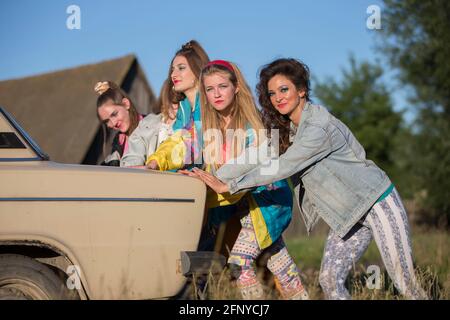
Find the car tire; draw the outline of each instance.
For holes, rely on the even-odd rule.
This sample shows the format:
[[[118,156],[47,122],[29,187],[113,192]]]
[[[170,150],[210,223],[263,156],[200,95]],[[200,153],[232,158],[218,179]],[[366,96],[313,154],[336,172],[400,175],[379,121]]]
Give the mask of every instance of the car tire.
[[[0,254],[0,300],[58,300],[73,299],[74,295],[66,286],[64,280],[59,278],[49,267],[29,257],[15,254]]]

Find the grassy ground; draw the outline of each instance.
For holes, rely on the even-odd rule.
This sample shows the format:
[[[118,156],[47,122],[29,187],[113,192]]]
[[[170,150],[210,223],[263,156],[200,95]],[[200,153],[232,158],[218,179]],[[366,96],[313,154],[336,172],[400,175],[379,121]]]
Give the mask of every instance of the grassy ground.
[[[413,228],[413,250],[418,277],[423,287],[432,299],[450,299],[450,234],[446,231]],[[398,295],[386,273],[375,243],[373,241],[364,255],[356,265],[346,282],[353,299],[402,299],[402,296]],[[309,237],[292,237],[286,240],[287,248],[300,269],[303,281],[312,299],[324,299],[323,295],[318,282],[318,277],[326,234],[317,234]],[[220,274],[208,276],[206,291],[208,299],[240,299],[239,293],[230,281],[229,271],[226,269]],[[383,271],[381,289],[368,289],[364,281],[368,275],[365,270],[371,265],[377,265]],[[266,290],[266,299],[278,299],[279,297],[271,279],[267,277],[267,273],[261,273],[260,278],[264,280]],[[192,287],[198,297],[200,291],[197,286]]]

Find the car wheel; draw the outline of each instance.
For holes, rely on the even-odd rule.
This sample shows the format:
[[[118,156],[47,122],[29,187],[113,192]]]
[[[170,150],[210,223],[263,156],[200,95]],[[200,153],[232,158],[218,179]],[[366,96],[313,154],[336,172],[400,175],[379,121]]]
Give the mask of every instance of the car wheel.
[[[29,257],[15,254],[2,254],[0,257],[0,300],[49,300],[73,299],[73,295],[65,285],[64,280],[59,278],[49,267]]]

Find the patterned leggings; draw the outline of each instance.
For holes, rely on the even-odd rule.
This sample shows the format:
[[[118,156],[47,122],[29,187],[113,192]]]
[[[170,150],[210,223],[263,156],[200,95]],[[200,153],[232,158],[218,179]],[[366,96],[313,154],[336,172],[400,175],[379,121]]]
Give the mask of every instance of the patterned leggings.
[[[241,220],[242,228],[234,245],[231,251],[228,263],[239,267],[240,271],[237,280],[237,285],[244,299],[259,299],[263,297],[263,289],[257,278],[254,263],[255,259],[262,253],[257,242],[256,236],[250,215],[245,215]],[[270,257],[267,264],[268,269],[272,272],[275,277],[276,286],[284,299],[299,299],[303,300],[308,299],[308,295],[302,284],[297,266],[289,254],[281,237],[264,251],[269,253]]]
[[[327,299],[351,299],[350,295],[345,286],[345,281],[351,268],[361,257],[370,243],[373,235],[386,269],[396,288],[405,296],[410,299],[428,299],[416,278],[414,271],[408,219],[400,197],[395,189],[384,199],[374,205],[367,215],[364,222],[356,224],[344,238],[340,238],[335,232],[331,231],[328,236],[324,251],[319,281]]]

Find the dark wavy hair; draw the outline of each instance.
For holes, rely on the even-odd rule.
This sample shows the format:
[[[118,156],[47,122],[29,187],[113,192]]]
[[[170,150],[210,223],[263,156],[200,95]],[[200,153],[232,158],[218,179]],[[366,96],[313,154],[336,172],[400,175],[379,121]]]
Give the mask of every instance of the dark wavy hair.
[[[269,129],[269,136],[272,129],[279,129],[279,151],[280,155],[284,153],[290,145],[289,139],[290,131],[290,120],[288,116],[280,114],[274,107],[271,102],[268,91],[268,83],[275,75],[282,75],[288,78],[295,86],[299,90],[305,90],[305,100],[310,102],[310,74],[309,69],[305,64],[298,60],[290,58],[288,59],[282,58],[284,59],[278,59],[264,66],[260,71],[259,82],[256,87],[259,103],[262,108],[262,117],[265,128]]]

